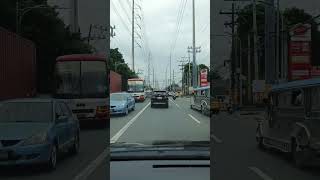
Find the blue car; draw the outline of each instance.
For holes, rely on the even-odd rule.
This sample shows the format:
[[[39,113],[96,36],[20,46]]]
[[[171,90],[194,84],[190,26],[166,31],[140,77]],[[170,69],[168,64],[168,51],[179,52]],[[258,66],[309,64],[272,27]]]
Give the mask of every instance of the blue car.
[[[130,111],[135,109],[135,100],[133,96],[132,98],[132,95],[128,93],[112,93],[110,96],[110,111],[111,115],[121,114],[126,115],[130,112],[128,111]]]
[[[53,170],[56,166],[58,153],[67,152],[71,154],[77,154],[79,150],[79,133],[80,131],[78,119],[73,115],[71,111],[65,103],[54,99],[33,99],[20,99],[5,101],[0,103],[0,165],[4,166],[9,165],[19,165],[42,164],[46,166],[49,170]]]

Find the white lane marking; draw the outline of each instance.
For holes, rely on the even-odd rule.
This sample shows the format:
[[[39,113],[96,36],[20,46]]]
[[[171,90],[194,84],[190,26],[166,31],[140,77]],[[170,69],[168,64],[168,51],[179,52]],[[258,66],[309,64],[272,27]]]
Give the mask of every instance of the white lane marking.
[[[211,135],[211,139],[212,137],[214,141],[218,143],[222,143],[223,141],[217,137],[215,135],[211,133],[210,137]]]
[[[248,167],[251,171],[252,169],[252,171],[263,179],[266,180],[273,180],[271,177],[266,174],[256,167]]]
[[[174,104],[180,109],[182,108],[176,103],[172,100],[170,98],[170,101]]]
[[[187,115],[190,116],[193,120],[199,124],[202,123],[200,121],[195,118],[195,117],[190,114]]]
[[[116,142],[127,129],[133,124],[136,120],[145,110],[151,103],[150,101],[142,110],[138,113],[123,127],[110,139],[110,143],[112,143]]]
[[[88,178],[101,163],[105,160],[106,160],[106,159],[108,155],[109,154],[107,149],[106,149],[94,160],[83,170],[72,180],[87,180]]]

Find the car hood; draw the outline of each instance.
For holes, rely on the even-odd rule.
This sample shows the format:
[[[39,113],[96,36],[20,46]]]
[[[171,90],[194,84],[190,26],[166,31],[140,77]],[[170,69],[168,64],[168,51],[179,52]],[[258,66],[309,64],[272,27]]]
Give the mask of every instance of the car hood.
[[[110,102],[110,106],[119,106],[127,103],[125,102],[127,101],[115,101],[111,100]]]
[[[35,134],[44,132],[48,130],[48,129],[51,125],[51,123],[37,123],[29,122],[27,123],[0,123],[0,140],[15,140],[19,139],[19,140],[28,138],[29,137]]]

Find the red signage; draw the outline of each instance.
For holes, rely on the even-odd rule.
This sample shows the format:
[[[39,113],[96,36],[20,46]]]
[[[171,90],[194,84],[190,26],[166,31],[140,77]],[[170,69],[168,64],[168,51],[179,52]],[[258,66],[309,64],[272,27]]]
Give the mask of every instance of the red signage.
[[[207,77],[208,73],[207,69],[202,69],[200,72],[200,85],[201,87],[205,86],[209,86],[208,85]]]
[[[291,37],[289,45],[289,58],[290,56],[289,65],[289,79],[292,80],[307,79],[311,77],[311,44],[311,36],[310,25],[298,24],[300,25],[298,25],[291,29]]]

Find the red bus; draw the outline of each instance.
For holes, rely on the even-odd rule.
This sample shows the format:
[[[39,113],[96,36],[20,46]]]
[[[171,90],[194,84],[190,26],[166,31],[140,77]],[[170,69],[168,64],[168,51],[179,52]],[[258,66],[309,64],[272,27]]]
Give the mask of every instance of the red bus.
[[[109,77],[106,57],[98,55],[86,54],[75,54],[71,55],[59,56],[56,61],[55,70],[55,76],[56,76],[54,97],[62,99],[67,103],[79,120],[80,125],[87,124],[98,123],[100,127],[105,128],[108,126],[109,112]]]

